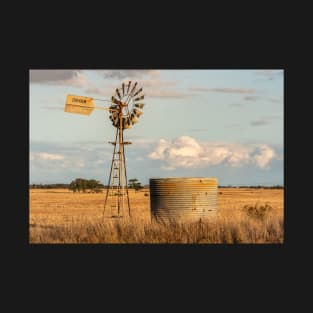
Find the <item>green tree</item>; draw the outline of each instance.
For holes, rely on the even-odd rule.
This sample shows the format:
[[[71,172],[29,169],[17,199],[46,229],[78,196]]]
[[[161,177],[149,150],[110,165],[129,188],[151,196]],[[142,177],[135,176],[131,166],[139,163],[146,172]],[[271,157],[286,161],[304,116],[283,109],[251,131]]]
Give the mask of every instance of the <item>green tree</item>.
[[[138,180],[139,179],[134,178],[136,179],[129,179],[128,182],[128,187],[131,189],[135,189],[135,191],[137,191],[144,188]]]
[[[72,181],[69,185],[68,189],[74,192],[86,192],[86,190],[90,190],[97,193],[101,192],[101,188],[105,188],[103,187],[105,186],[98,181],[93,179],[89,180],[81,178],[76,178],[76,179]]]
[[[74,191],[72,192],[76,192],[77,191],[75,182],[73,181],[72,181],[69,186],[69,190]]]

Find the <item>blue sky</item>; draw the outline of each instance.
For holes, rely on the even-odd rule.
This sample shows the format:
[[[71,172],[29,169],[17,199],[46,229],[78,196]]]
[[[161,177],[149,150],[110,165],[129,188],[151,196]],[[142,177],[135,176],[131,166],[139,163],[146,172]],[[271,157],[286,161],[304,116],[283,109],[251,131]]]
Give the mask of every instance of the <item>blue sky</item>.
[[[66,113],[64,109],[67,94],[74,94],[109,100],[117,87],[121,86],[122,82],[135,81],[143,87],[145,107],[138,123],[124,132],[125,140],[130,140],[133,144],[126,147],[126,158],[128,178],[137,178],[144,184],[149,183],[149,178],[164,177],[217,177],[220,185],[266,185],[283,184],[284,88],[284,70],[120,70],[78,70],[30,70],[30,183],[67,183],[76,178],[96,179],[106,184],[108,178],[113,150],[113,146],[106,142],[114,139],[115,131],[110,121],[108,112],[96,110],[89,116]],[[109,102],[95,101],[96,106],[108,106]]]

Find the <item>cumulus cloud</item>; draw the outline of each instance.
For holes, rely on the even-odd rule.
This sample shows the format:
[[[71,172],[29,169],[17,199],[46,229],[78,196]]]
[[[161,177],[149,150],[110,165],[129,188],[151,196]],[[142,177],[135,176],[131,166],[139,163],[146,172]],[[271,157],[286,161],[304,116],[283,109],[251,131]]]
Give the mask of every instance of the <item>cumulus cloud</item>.
[[[39,84],[62,85],[77,87],[82,87],[87,85],[88,81],[84,74],[79,70],[30,70],[30,83]]]
[[[63,173],[92,172],[96,173],[97,170],[102,171],[103,165],[106,166],[112,161],[112,150],[111,145],[104,145],[103,141],[80,141],[69,143],[53,143],[38,141],[30,141],[30,165],[32,173],[40,173],[44,171],[54,173]]]
[[[198,87],[191,87],[190,89],[191,91],[204,92],[214,92],[227,93],[231,93],[248,94],[252,94],[256,92],[256,90],[252,89],[234,88],[226,88],[228,87],[220,88],[216,88]]]
[[[58,153],[38,152],[31,152],[29,158],[31,162],[32,167],[44,168],[49,169],[55,169],[66,168],[70,167],[79,168],[84,167],[84,162],[82,159],[78,158],[77,157],[72,159],[68,158],[63,154]]]
[[[269,164],[276,156],[275,151],[267,145],[263,144],[248,144],[226,143],[214,143],[208,142],[198,143],[194,138],[187,136],[182,136],[172,141],[161,139],[155,149],[147,156],[153,160],[161,160],[165,163],[161,168],[168,170],[172,170],[178,168],[195,168],[222,164],[234,167],[238,167],[246,165],[254,165],[260,168],[266,168]]]
[[[264,144],[259,146],[255,149],[257,149],[257,153],[254,155],[254,159],[257,165],[261,168],[266,168],[269,162],[273,159],[277,157],[277,156],[274,150],[268,146]]]

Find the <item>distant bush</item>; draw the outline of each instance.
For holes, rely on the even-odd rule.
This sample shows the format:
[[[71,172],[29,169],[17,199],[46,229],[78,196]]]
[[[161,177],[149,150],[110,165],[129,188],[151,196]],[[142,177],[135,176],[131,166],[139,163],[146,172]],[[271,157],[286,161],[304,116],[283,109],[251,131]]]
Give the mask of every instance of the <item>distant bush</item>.
[[[140,190],[144,188],[138,180],[139,179],[134,178],[136,179],[129,179],[128,182],[128,188],[133,189],[136,191]]]
[[[273,209],[269,204],[261,205],[258,203],[257,203],[253,206],[249,205],[245,205],[243,208],[243,211],[250,217],[262,220],[263,219],[267,216],[269,212],[273,210]]]

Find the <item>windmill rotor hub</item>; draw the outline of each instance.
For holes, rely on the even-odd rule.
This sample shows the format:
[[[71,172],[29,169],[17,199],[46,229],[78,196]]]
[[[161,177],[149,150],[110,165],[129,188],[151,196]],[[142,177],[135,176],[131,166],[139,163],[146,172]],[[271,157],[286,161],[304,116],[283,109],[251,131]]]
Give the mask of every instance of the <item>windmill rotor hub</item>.
[[[138,118],[143,114],[142,109],[145,104],[138,102],[144,99],[144,96],[142,92],[144,88],[139,88],[136,81],[133,85],[130,80],[127,85],[124,82],[120,88],[116,88],[115,93],[111,98],[112,103],[111,108],[118,111],[119,114],[116,114],[116,112],[112,111],[109,117],[112,122],[112,125],[117,128],[127,129],[131,128],[134,124],[138,122]]]

